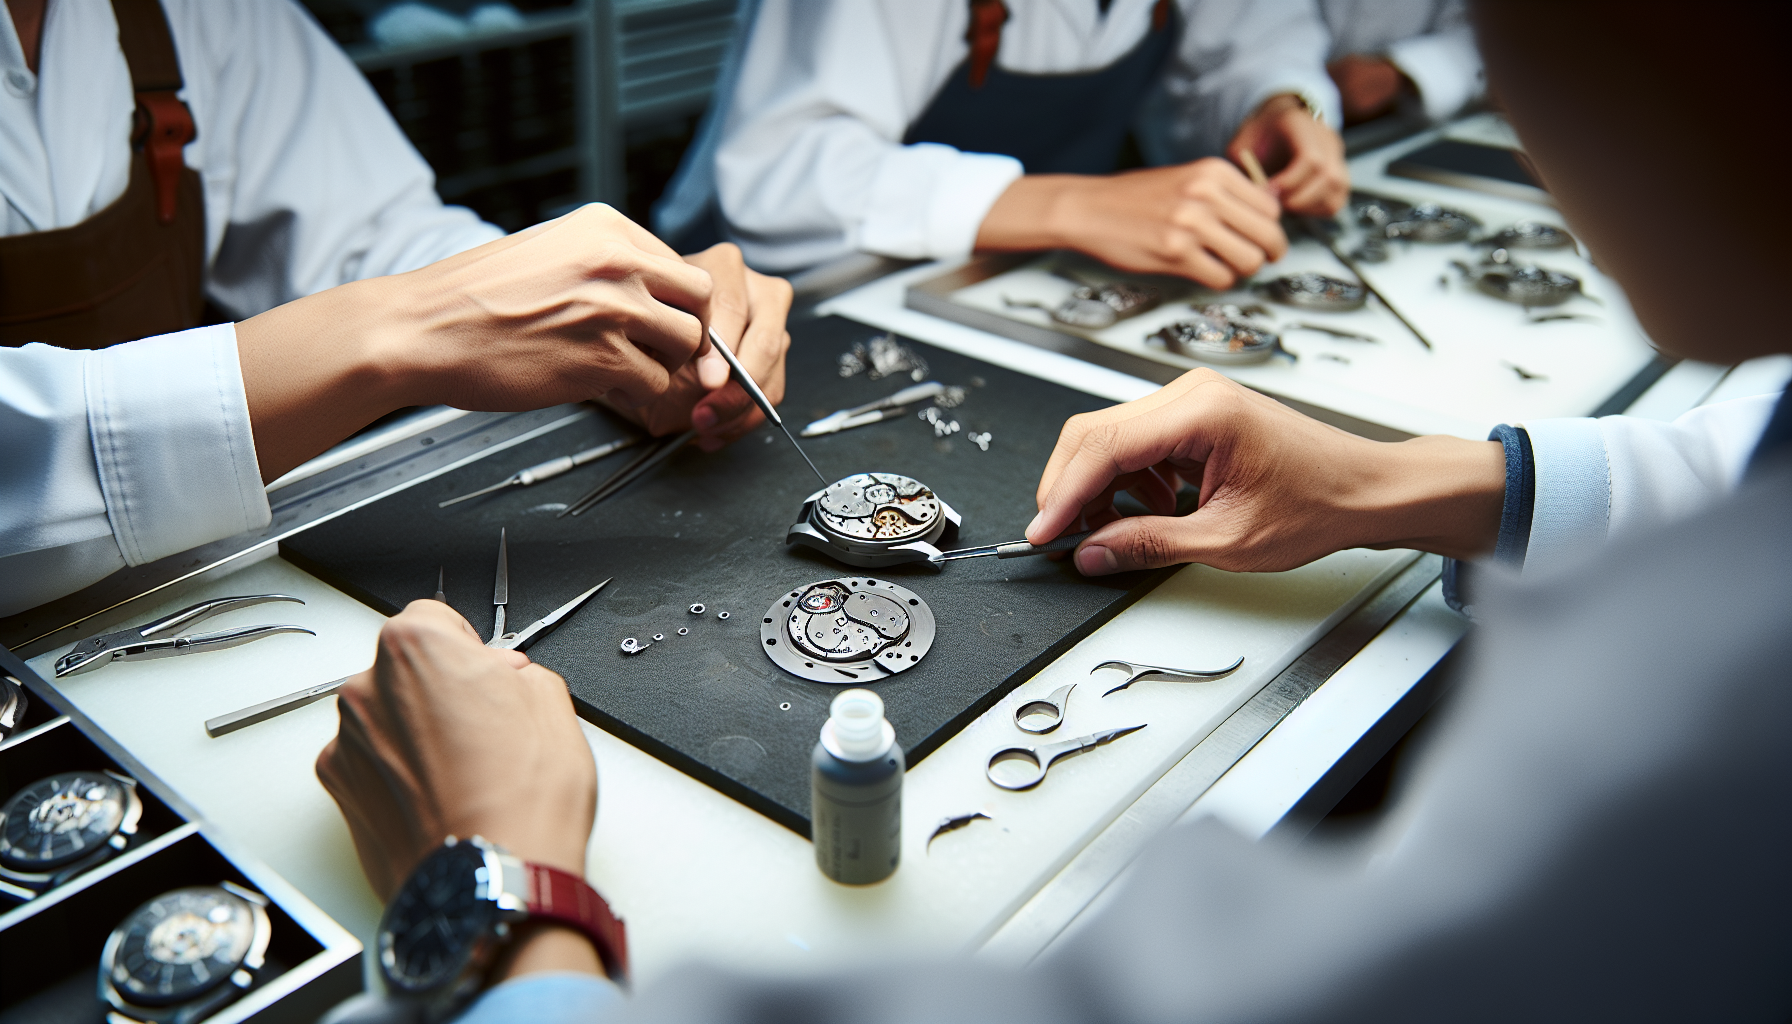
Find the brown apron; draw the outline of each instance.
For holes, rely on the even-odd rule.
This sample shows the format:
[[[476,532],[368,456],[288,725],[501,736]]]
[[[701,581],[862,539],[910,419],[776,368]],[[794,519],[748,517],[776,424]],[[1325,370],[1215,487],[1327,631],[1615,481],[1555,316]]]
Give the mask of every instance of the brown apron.
[[[0,345],[13,346],[39,341],[67,348],[89,349],[194,327],[204,322],[202,279],[205,250],[203,191],[199,175],[182,163],[182,147],[196,136],[191,114],[176,96],[182,81],[171,33],[158,0],[112,0],[136,98],[129,184],[122,197],[77,226],[0,238]]]

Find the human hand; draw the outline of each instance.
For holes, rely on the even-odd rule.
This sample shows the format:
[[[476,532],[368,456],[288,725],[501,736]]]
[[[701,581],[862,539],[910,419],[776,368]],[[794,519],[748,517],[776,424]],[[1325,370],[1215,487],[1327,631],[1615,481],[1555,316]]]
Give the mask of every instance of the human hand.
[[[1350,192],[1342,138],[1323,122],[1315,118],[1296,97],[1284,93],[1267,100],[1240,127],[1228,147],[1228,156],[1241,163],[1241,154],[1248,149],[1271,174],[1268,185],[1272,195],[1280,201],[1282,208],[1292,213],[1331,217],[1341,210]]]
[[[1506,480],[1502,445],[1444,437],[1424,437],[1398,443],[1372,442],[1310,419],[1209,369],[1196,369],[1147,398],[1070,418],[1041,478],[1036,498],[1040,511],[1025,533],[1035,545],[1052,540],[1076,525],[1096,530],[1074,553],[1078,570],[1089,576],[1196,561],[1231,571],[1276,571],[1297,567],[1333,551],[1354,547],[1414,547],[1455,557],[1471,557],[1493,548]],[[1119,491],[1129,491],[1153,514],[1124,519],[1112,504]],[[1175,516],[1176,494],[1184,482],[1199,488],[1198,508],[1187,516]]]
[[[785,384],[785,357],[790,341],[785,325],[793,294],[786,279],[762,275],[746,267],[737,246],[723,242],[684,260],[709,272],[714,286],[709,306],[709,324],[728,343],[774,405],[782,400]],[[764,417],[739,384],[730,380],[728,364],[712,346],[706,346],[697,360],[673,374],[670,389],[644,406],[623,410],[656,436],[697,429],[699,448],[712,452],[757,426]]]
[[[985,250],[1017,250],[1065,247],[1083,251],[1123,270],[1184,276],[1220,291],[1285,253],[1287,246],[1275,201],[1224,160],[1209,158],[1178,166],[1137,170],[1108,176],[1040,175],[1019,178],[1000,196],[978,229],[977,248]]]
[[[447,837],[480,835],[524,859],[584,876],[585,849],[595,816],[597,783],[593,757],[578,725],[562,678],[516,652],[487,649],[464,619],[440,602],[420,599],[382,627],[374,667],[351,678],[339,691],[340,731],[317,758],[316,774],[343,812],[366,876],[381,901],[387,903],[417,863]]]
[[[527,410],[603,396],[635,408],[669,391],[673,376],[702,347],[712,291],[711,275],[681,259],[654,236],[607,206],[590,206],[409,273],[355,282],[296,300],[236,325],[237,350],[263,479],[270,479],[397,407],[440,403],[473,410]]]
[[[1327,65],[1327,71],[1339,90],[1346,126],[1370,120],[1384,113],[1393,106],[1399,95],[1404,81],[1402,73],[1385,57],[1366,54],[1349,54]]]

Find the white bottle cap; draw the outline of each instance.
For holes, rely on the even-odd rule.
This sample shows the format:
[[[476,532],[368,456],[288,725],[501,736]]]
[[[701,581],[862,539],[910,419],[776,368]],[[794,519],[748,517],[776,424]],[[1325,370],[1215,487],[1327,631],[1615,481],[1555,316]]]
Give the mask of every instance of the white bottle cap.
[[[869,761],[880,757],[894,741],[893,728],[885,721],[882,701],[874,692],[864,689],[849,689],[839,694],[831,704],[831,717],[822,729],[823,745],[837,756],[849,761]]]

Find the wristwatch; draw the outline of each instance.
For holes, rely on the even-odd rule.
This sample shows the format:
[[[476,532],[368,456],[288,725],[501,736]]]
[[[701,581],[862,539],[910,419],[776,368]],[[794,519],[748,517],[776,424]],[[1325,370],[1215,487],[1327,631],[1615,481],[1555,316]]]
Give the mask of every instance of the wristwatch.
[[[111,932],[100,956],[99,993],[114,1009],[107,1019],[155,1024],[194,1024],[231,1003],[255,984],[263,967],[272,930],[263,895],[227,881],[215,886],[188,887],[167,892],[140,906]]]
[[[519,923],[532,920],[553,921],[576,929],[591,939],[610,977],[619,983],[627,982],[626,928],[605,902],[581,877],[550,867],[526,862],[477,835],[464,841],[451,836],[415,868],[384,913],[376,939],[381,970],[390,988],[423,1002],[426,1017],[440,1021],[454,1014],[484,986],[490,970]]]
[[[134,779],[109,771],[80,770],[61,773],[36,781],[13,795],[0,809],[0,890],[13,897],[28,899],[55,886],[127,849],[136,835],[143,808]]]
[[[0,675],[0,742],[10,739],[19,728],[30,705],[28,693],[18,679],[10,675]]]

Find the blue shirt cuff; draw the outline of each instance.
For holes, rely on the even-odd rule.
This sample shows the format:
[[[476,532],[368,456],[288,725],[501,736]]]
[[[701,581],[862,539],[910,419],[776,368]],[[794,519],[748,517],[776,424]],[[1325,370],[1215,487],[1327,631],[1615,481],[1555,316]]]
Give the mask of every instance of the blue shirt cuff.
[[[1506,462],[1506,482],[1498,535],[1493,559],[1515,566],[1522,566],[1528,549],[1535,505],[1535,463],[1530,438],[1524,429],[1502,424],[1491,431],[1488,439],[1502,442]],[[1469,566],[1455,559],[1446,559],[1443,573],[1443,587],[1446,603],[1454,610],[1466,614],[1473,601],[1468,584]]]
[[[573,972],[543,972],[526,975],[500,984],[483,993],[458,1019],[459,1024],[592,1024],[613,1017],[623,1004],[624,995],[617,985],[597,975]]]

